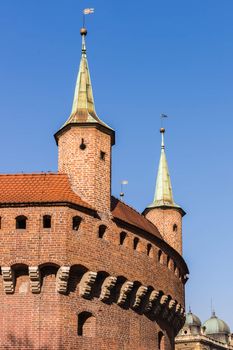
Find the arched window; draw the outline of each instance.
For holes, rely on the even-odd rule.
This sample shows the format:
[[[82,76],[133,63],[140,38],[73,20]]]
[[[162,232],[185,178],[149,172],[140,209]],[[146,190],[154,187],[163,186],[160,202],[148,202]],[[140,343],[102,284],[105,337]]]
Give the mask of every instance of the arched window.
[[[139,240],[136,236],[133,241],[133,249],[136,250],[137,250],[139,242]]]
[[[96,331],[96,318],[89,312],[81,312],[78,316],[78,334],[79,336],[88,337],[95,337]]]
[[[152,257],[152,246],[149,242],[147,245],[147,255],[150,257]]]
[[[121,232],[120,235],[120,245],[123,245],[125,240],[127,236],[127,233],[125,232]]]
[[[158,334],[158,350],[165,350],[165,338],[163,332],[160,331]]]
[[[44,215],[43,218],[43,228],[51,228],[51,215]]]
[[[174,224],[173,227],[173,232],[177,232],[178,228],[177,224]]]
[[[27,217],[23,216],[22,214],[21,216],[17,216],[16,219],[16,229],[26,229],[26,225]]]
[[[76,217],[73,217],[72,222],[72,226],[73,230],[78,231],[80,225],[82,220],[82,218],[78,216],[74,216]]]
[[[98,236],[99,238],[103,238],[107,228],[105,225],[100,225],[99,227]]]
[[[158,259],[159,263],[163,264],[163,253],[160,249],[158,252]]]

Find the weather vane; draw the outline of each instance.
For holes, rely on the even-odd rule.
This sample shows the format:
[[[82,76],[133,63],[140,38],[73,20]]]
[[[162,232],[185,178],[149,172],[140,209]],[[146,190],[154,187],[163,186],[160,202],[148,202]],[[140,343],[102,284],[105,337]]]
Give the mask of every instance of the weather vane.
[[[161,123],[161,130],[163,128],[163,124],[164,118],[168,118],[168,116],[164,114],[162,114],[160,115]]]
[[[83,28],[85,28],[85,16],[91,14],[95,13],[94,12],[94,8],[85,8],[83,11]]]

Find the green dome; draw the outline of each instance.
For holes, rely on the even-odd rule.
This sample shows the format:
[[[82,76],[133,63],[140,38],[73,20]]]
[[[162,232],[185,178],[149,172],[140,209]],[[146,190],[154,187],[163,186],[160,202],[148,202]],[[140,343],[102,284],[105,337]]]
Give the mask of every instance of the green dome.
[[[186,314],[186,318],[185,325],[188,326],[196,326],[201,327],[201,322],[199,318],[190,311]]]
[[[222,320],[216,317],[215,313],[214,311],[211,317],[211,318],[206,321],[203,326],[205,327],[205,331],[206,335],[221,334],[230,334],[230,329],[228,325]]]

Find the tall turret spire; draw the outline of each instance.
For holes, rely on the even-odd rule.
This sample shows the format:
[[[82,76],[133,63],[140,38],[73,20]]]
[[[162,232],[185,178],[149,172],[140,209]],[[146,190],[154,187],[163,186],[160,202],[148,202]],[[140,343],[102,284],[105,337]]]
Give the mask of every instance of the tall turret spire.
[[[161,127],[160,131],[161,135],[161,152],[158,170],[156,184],[154,199],[153,203],[148,206],[148,208],[167,206],[178,207],[175,203],[173,199],[172,188],[169,172],[166,156],[165,152],[164,137],[165,129]]]
[[[71,113],[69,117],[65,123],[59,131],[54,135],[57,141],[57,135],[67,126],[77,124],[80,126],[86,126],[92,124],[101,129],[112,137],[112,144],[114,144],[114,130],[112,129],[98,117],[96,112],[90,75],[87,58],[86,49],[86,45],[85,38],[87,34],[86,28],[81,28],[80,33],[82,38],[82,42],[81,57],[77,79],[75,89],[74,96]]]
[[[86,45],[85,41],[87,30],[83,27],[80,32],[82,37],[81,58],[76,85],[71,113],[68,119],[59,131],[54,135],[58,146],[58,173],[67,174],[73,190],[76,193],[100,213],[110,214],[111,205],[111,147],[115,141],[115,132],[98,117],[95,108],[91,82],[86,53]]]
[[[160,131],[161,135],[161,152],[157,176],[156,183],[155,193],[153,202],[148,206],[146,208],[143,213],[146,217],[149,220],[158,228],[165,241],[166,241],[175,249],[182,255],[182,218],[185,214],[184,210],[174,202],[171,183],[168,167],[165,151],[164,139],[165,129],[161,127]]]

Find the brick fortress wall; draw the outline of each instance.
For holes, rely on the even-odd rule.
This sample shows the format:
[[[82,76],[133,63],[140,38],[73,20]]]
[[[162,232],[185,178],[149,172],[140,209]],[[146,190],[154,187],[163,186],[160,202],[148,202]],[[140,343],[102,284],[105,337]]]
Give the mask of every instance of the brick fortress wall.
[[[136,229],[122,227],[111,220],[102,221],[90,214],[67,207],[51,207],[1,208],[0,213],[1,220],[0,239],[1,266],[0,287],[1,302],[0,307],[0,349],[32,349],[61,350],[78,348],[83,349],[124,349],[148,350],[157,349],[161,330],[163,333],[164,349],[173,349],[174,334],[182,324],[184,313],[184,297],[183,293],[184,275],[183,267],[174,257],[170,257],[166,246]],[[27,229],[15,229],[15,218],[19,215],[27,216]],[[43,215],[51,215],[51,229],[43,228]],[[80,227],[73,229],[72,222],[74,216],[81,217]],[[139,239],[135,246],[135,238]],[[80,333],[80,323],[82,328]]]

